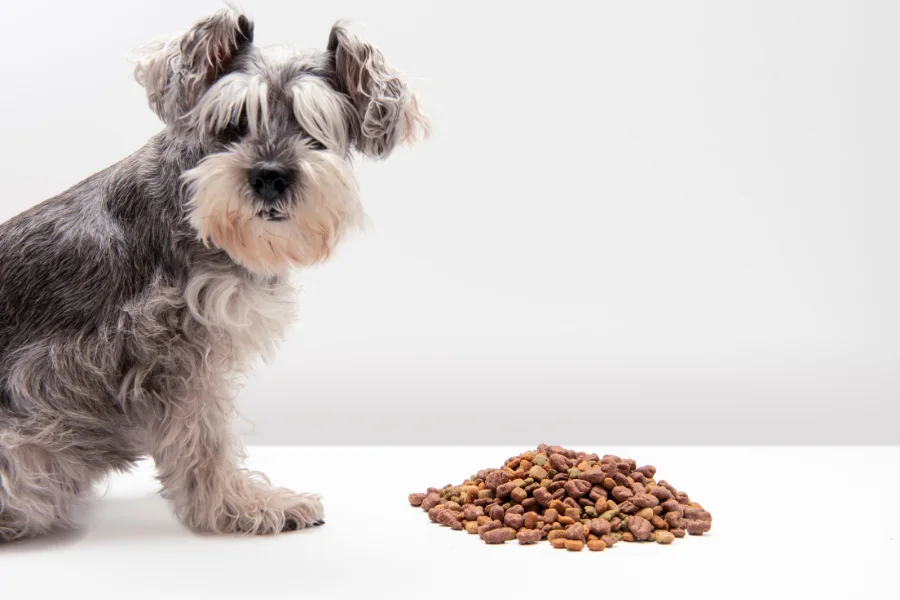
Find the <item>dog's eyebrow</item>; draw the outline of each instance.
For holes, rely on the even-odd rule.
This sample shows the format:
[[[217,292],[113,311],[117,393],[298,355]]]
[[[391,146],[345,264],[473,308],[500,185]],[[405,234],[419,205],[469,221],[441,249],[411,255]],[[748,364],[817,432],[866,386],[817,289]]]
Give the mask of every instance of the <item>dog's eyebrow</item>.
[[[293,115],[306,133],[327,147],[346,151],[349,145],[349,137],[346,125],[348,113],[351,108],[347,98],[334,90],[322,78],[312,75],[298,77],[289,87],[293,98]]]
[[[262,129],[268,129],[269,109],[269,86],[261,76],[249,76],[239,73],[233,73],[224,77],[210,88],[188,116],[199,129],[206,131],[220,131],[238,119],[242,112],[246,112],[250,132],[255,135]]]

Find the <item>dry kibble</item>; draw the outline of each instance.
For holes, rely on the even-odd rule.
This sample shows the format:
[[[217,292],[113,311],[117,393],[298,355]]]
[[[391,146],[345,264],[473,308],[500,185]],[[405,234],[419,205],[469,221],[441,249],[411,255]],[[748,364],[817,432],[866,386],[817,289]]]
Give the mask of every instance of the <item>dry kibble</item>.
[[[632,499],[633,503],[640,508],[653,508],[659,504],[659,500],[654,496],[650,494],[644,493],[637,493]]]
[[[510,512],[507,512],[504,517],[504,524],[509,527],[516,529],[518,529],[524,525],[524,519],[523,515],[518,514]]]
[[[685,520],[686,528],[689,535],[702,535],[710,530],[712,522],[704,520]]]
[[[568,459],[564,456],[560,454],[551,454],[549,458],[550,463],[550,467],[558,472],[566,472],[569,467]]]
[[[656,542],[664,545],[671,544],[675,539],[674,535],[668,531],[659,530],[655,532],[656,538]]]
[[[696,520],[711,521],[711,515],[700,507],[696,507],[688,506],[683,509],[683,518],[690,520]]]
[[[518,532],[516,536],[520,545],[534,544],[540,541],[543,536],[541,530],[528,529],[524,529]]]
[[[620,503],[633,497],[633,492],[628,488],[620,485],[613,488],[611,492],[612,495],[615,500]]]
[[[640,541],[647,540],[652,531],[652,527],[649,521],[639,516],[633,516],[628,519],[627,523],[628,531],[632,533],[636,539]]]
[[[586,544],[591,551],[602,551],[620,541],[652,541],[666,545],[689,534],[699,536],[711,530],[712,516],[703,506],[662,479],[656,480],[656,469],[650,465],[639,467],[635,460],[612,455],[598,456],[561,447],[541,444],[537,449],[511,457],[500,467],[478,471],[458,485],[429,488],[423,493],[408,494],[409,504],[421,508],[431,520],[452,529],[479,535],[486,544],[498,544],[517,539],[520,545],[536,544],[546,537],[553,547],[581,551]]]
[[[542,466],[536,465],[531,467],[529,471],[528,470],[529,477],[533,478],[536,481],[540,481],[548,477],[548,473]]]
[[[524,489],[520,487],[515,487],[512,491],[510,495],[513,501],[520,503],[528,497],[528,493]]]
[[[598,518],[596,519],[592,519],[589,523],[590,532],[596,535],[601,536],[608,535],[611,531],[611,527],[609,521],[602,519]]]
[[[435,506],[441,503],[441,499],[439,494],[437,492],[433,492],[426,495],[421,504],[421,508],[426,511],[431,510]]]
[[[585,537],[583,525],[579,523],[575,523],[568,527],[565,531],[565,535],[566,539],[573,540],[584,540]]]
[[[666,513],[664,519],[670,529],[680,529],[684,527],[684,523],[683,518],[678,512],[672,512]]]
[[[558,530],[552,530],[547,534],[547,538],[551,541],[558,538],[565,538],[566,533],[565,530],[560,529]]]
[[[589,482],[582,479],[569,480],[565,485],[564,488],[569,497],[575,499],[581,498],[587,494],[591,489],[592,485]]]
[[[509,533],[507,528],[500,527],[500,528],[493,529],[482,534],[482,539],[488,544],[501,544],[509,540]]]
[[[500,470],[496,470],[488,474],[485,480],[485,485],[488,489],[495,490],[498,486],[508,482],[510,479],[509,475],[504,471]]]

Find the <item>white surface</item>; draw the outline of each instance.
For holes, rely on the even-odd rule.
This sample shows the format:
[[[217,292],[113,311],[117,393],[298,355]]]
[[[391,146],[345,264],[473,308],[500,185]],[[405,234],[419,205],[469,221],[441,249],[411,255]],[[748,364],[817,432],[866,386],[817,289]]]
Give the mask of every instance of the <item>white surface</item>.
[[[461,481],[479,469],[498,465],[525,447],[398,448],[394,447],[268,447],[252,449],[250,466],[263,470],[277,483],[325,494],[327,524],[321,528],[269,538],[216,537],[192,535],[173,520],[164,501],[156,495],[149,464],[137,474],[114,479],[107,494],[96,502],[85,533],[0,547],[0,594],[4,598],[317,598],[511,598],[592,597],[611,589],[630,598],[704,599],[739,598],[854,598],[896,590],[896,567],[900,562],[896,501],[900,494],[900,448],[631,448],[594,446],[586,449],[615,453],[657,467],[659,475],[710,509],[714,529],[702,538],[688,537],[668,546],[622,543],[602,553],[571,553],[550,548],[549,544],[488,546],[472,536],[432,524],[423,511],[407,506],[406,494]]]
[[[712,443],[900,443],[900,310],[896,257],[900,254],[900,155],[899,2],[842,0],[493,2],[242,0],[256,20],[257,43],[322,47],[336,18],[352,17],[393,63],[413,76],[434,119],[435,138],[418,149],[399,151],[383,164],[360,163],[358,176],[373,229],[343,249],[331,264],[309,274],[305,325],[293,332],[274,365],[259,371],[240,401],[258,443],[508,443],[539,437],[591,442],[594,430],[590,420],[524,421],[515,427],[467,427],[474,413],[485,422],[504,422],[508,407],[541,411],[548,401],[566,403],[576,415],[603,404],[641,407],[648,414],[664,414],[668,427],[654,431],[654,443]],[[160,127],[123,58],[133,49],[160,35],[178,32],[221,5],[217,0],[2,2],[0,80],[7,82],[0,104],[0,217],[6,219],[131,153]],[[623,429],[609,432],[609,444],[641,441]]]

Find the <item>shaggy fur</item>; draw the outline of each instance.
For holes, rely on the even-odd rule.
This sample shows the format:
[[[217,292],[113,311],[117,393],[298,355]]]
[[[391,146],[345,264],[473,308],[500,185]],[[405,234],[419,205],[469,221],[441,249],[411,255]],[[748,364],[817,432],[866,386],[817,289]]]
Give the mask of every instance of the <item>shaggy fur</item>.
[[[257,356],[270,357],[294,314],[295,293],[286,279],[288,269],[325,261],[345,234],[364,218],[350,164],[351,151],[382,159],[398,144],[428,131],[413,93],[374,47],[336,23],[324,52],[309,54],[253,46],[253,24],[246,16],[223,10],[201,21],[183,35],[147,47],[134,73],[166,128],[133,155],[0,226],[0,540],[13,540],[74,526],[93,484],[112,470],[125,470],[145,454],[155,459],[159,478],[180,520],[201,531],[267,534],[323,523],[323,508],[317,496],[271,487],[265,477],[242,469],[242,450],[229,425],[239,377]]]

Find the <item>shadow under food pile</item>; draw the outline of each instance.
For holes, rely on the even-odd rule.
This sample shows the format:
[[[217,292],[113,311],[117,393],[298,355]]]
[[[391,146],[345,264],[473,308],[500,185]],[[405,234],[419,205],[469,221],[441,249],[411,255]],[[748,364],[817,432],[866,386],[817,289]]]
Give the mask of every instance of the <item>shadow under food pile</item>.
[[[686,534],[701,535],[711,529],[712,516],[698,503],[692,502],[686,494],[663,480],[655,481],[656,469],[651,465],[639,467],[634,460],[608,455],[601,457],[560,447],[541,444],[536,449],[508,459],[500,469],[483,469],[458,486],[446,486],[408,495],[410,504],[426,510],[431,520],[454,529],[478,535],[488,544],[499,544],[516,539],[524,545],[548,539],[553,547],[581,551],[586,544],[589,550],[601,551],[620,541],[635,542],[654,541],[660,544],[669,544]]]

